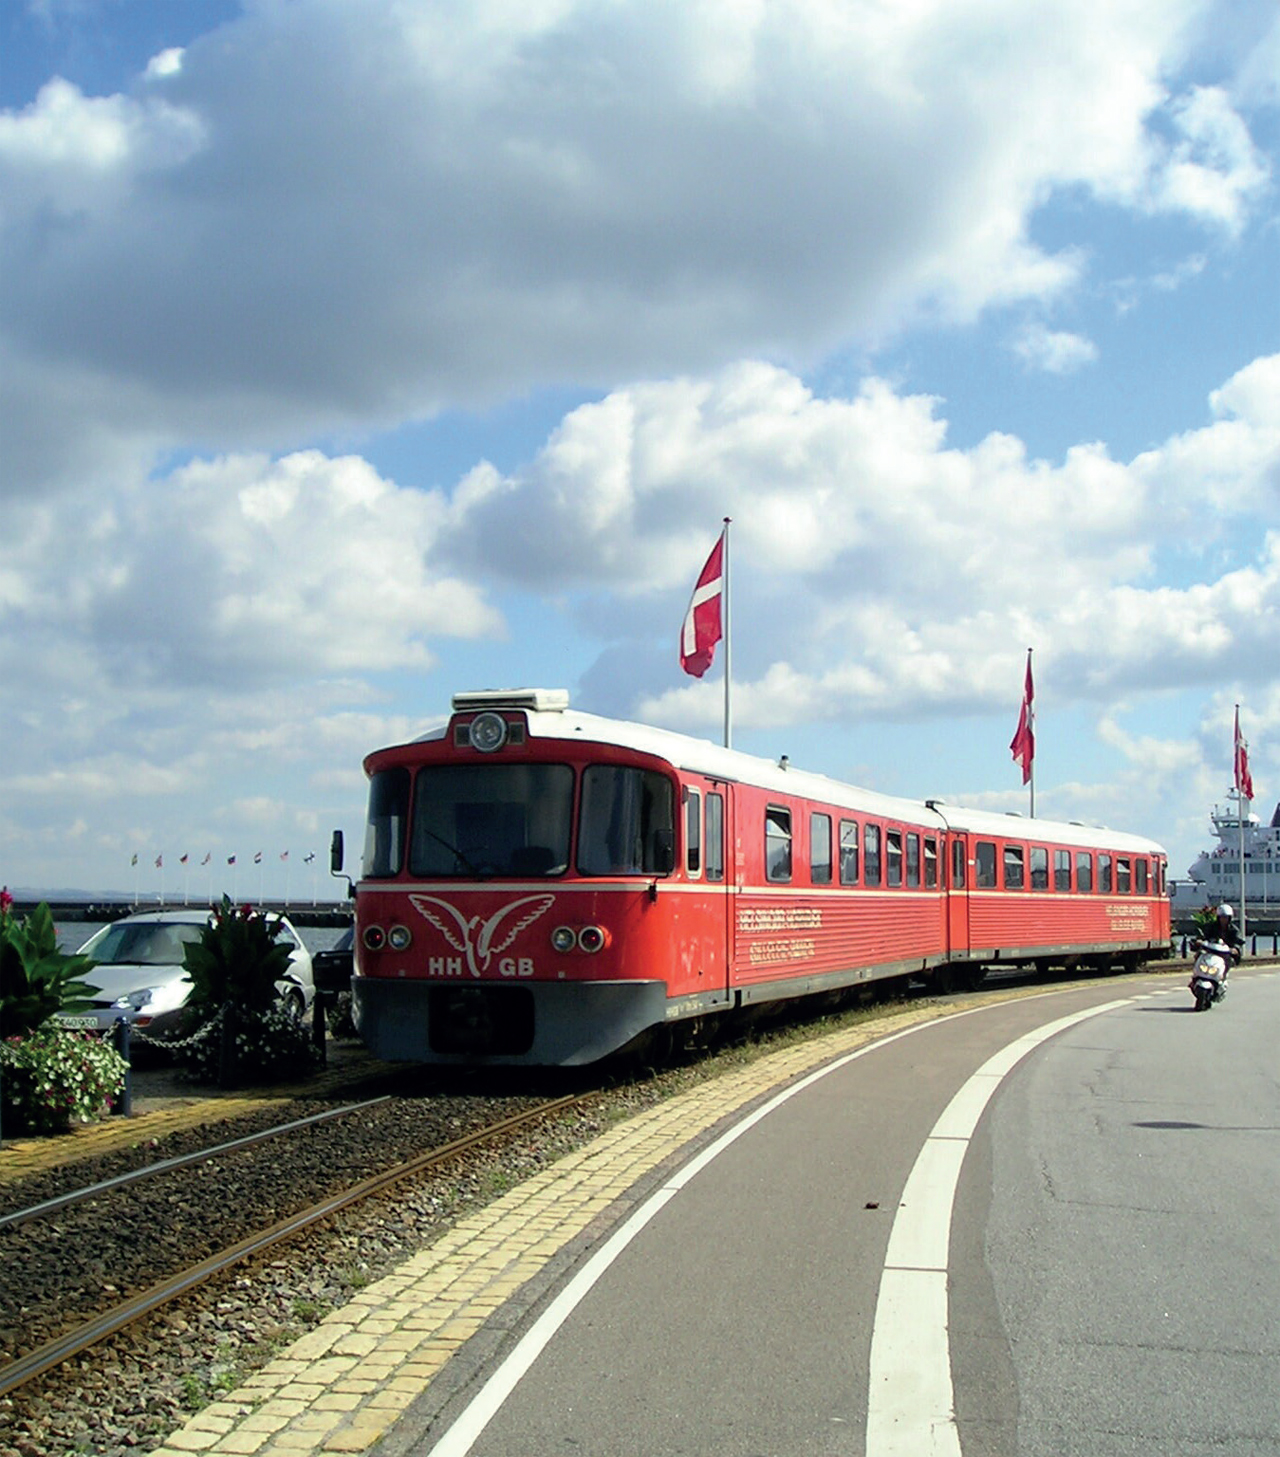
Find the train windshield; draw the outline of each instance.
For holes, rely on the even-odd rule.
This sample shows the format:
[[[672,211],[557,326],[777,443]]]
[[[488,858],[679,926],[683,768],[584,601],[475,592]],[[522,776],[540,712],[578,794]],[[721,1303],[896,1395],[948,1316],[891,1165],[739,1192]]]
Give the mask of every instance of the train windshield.
[[[670,780],[656,772],[631,768],[597,765],[584,770],[577,868],[583,875],[668,874],[673,867],[674,827],[674,791]]]
[[[426,877],[488,878],[494,876],[549,876],[562,874],[568,867],[574,784],[574,771],[565,764],[468,764],[423,767],[416,776],[409,854],[409,873]]]

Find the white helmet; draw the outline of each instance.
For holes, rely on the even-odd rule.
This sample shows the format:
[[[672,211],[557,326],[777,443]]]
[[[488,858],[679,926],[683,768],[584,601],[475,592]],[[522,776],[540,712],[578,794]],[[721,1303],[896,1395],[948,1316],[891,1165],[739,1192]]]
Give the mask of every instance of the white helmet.
[[[1231,905],[1226,903],[1221,903],[1217,908],[1216,915],[1220,917],[1225,916],[1230,919],[1233,915],[1233,909]]]

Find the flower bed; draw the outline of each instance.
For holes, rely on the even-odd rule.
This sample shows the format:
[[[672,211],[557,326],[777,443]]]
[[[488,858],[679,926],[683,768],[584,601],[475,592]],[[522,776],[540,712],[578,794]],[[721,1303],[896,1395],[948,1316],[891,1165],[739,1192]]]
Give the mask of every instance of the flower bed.
[[[21,1133],[37,1135],[65,1132],[74,1124],[92,1122],[109,1113],[124,1086],[127,1064],[113,1048],[96,1035],[45,1026],[24,1037],[12,1037],[0,1042],[0,1123],[6,1135]]]

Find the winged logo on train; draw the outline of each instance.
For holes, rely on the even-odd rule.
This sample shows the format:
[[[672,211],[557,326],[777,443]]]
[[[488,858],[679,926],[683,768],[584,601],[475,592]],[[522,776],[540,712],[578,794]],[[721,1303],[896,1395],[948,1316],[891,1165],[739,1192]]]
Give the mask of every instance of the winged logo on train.
[[[507,904],[486,919],[478,915],[466,917],[451,903],[441,898],[415,893],[408,897],[421,915],[440,932],[450,947],[466,956],[468,970],[477,980],[489,971],[493,959],[508,949],[522,931],[542,917],[556,901],[553,895],[526,896]],[[525,912],[511,924],[511,918],[521,911]],[[499,932],[505,932],[504,939],[497,941]]]

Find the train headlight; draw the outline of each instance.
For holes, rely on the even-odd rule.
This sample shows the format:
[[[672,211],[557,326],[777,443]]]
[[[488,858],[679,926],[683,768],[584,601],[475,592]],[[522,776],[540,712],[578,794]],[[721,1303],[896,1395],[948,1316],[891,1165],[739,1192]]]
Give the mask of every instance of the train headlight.
[[[601,927],[590,925],[579,930],[577,939],[580,949],[589,954],[593,954],[602,950],[607,943],[607,934]]]
[[[413,938],[408,927],[401,925],[393,925],[387,934],[387,942],[394,951],[405,951],[410,945]]]
[[[365,947],[372,951],[380,951],[386,943],[386,935],[382,927],[375,925],[370,925],[365,928],[362,934],[362,941]]]
[[[473,748],[485,753],[495,752],[505,745],[508,734],[508,727],[505,719],[499,714],[492,712],[485,712],[477,715],[469,726],[469,740]]]
[[[559,926],[551,934],[551,943],[556,953],[565,954],[572,950],[578,941],[575,931],[569,926]]]

